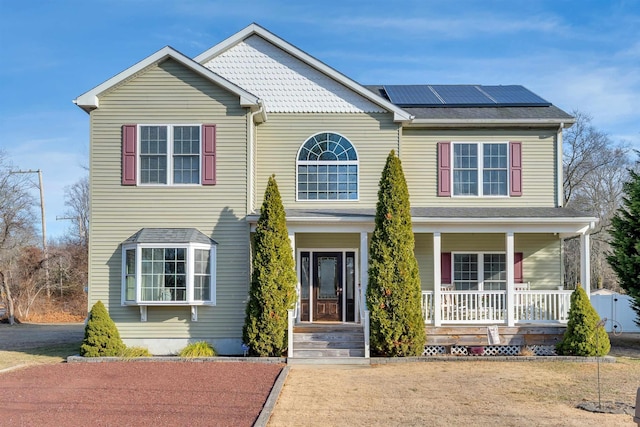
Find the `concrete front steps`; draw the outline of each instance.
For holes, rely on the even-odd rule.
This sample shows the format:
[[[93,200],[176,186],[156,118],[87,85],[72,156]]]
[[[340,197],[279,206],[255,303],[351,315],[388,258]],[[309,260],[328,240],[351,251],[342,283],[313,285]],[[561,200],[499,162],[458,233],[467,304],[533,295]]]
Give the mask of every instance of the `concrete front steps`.
[[[293,336],[293,357],[288,359],[288,363],[301,364],[368,364],[370,359],[365,359],[364,340],[364,333],[362,325],[345,323],[310,323],[295,326]]]

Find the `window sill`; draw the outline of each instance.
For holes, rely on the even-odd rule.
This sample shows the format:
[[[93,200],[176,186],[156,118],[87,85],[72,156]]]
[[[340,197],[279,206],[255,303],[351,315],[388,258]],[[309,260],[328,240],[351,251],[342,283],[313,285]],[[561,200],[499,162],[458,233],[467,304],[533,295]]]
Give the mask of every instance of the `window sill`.
[[[454,198],[467,198],[486,199],[507,199],[515,196],[503,195],[452,195],[449,197]]]
[[[190,303],[186,302],[180,302],[171,301],[167,302],[126,302],[121,305],[126,306],[138,306],[140,310],[140,322],[147,322],[147,307],[152,306],[182,307],[190,307],[191,317],[191,321],[197,322],[198,318],[198,306],[212,306],[216,305],[212,302],[194,302]]]
[[[181,301],[126,301],[121,305],[128,306],[213,306],[216,304],[211,301],[191,301],[193,302]]]

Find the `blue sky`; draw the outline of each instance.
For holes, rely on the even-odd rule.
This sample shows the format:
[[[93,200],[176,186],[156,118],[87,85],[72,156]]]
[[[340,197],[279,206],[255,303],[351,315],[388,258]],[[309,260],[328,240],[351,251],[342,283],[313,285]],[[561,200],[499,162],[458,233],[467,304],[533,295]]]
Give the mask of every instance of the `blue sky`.
[[[541,0],[477,1],[348,1],[253,1],[57,0],[0,0],[0,146],[20,169],[43,169],[48,236],[60,237],[71,224],[55,219],[64,214],[63,191],[86,173],[89,134],[88,115],[70,102],[76,97],[168,44],[191,58],[255,21],[260,25],[362,84],[521,84],[568,112],[577,109],[592,115],[594,124],[616,141],[625,141],[640,149],[640,1]]]

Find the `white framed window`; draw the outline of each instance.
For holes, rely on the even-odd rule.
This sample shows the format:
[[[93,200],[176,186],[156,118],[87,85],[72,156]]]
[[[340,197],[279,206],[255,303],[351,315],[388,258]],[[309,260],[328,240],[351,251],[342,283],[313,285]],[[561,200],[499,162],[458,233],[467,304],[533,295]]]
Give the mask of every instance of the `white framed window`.
[[[453,282],[455,290],[471,290],[475,291],[506,290],[506,253],[453,253],[452,267],[453,273]]]
[[[505,142],[478,143],[458,142],[453,142],[452,157],[453,172],[452,177],[453,196],[509,196],[509,144]]]
[[[122,305],[215,305],[215,280],[216,246],[197,243],[164,244],[144,243],[123,245]]]
[[[358,156],[355,148],[348,139],[341,135],[333,132],[322,132],[309,137],[299,150],[296,163],[297,169],[297,201],[318,200],[349,200],[354,201],[358,200]]]
[[[138,180],[141,185],[195,185],[200,184],[201,176],[201,125],[138,125],[139,155],[139,173]]]

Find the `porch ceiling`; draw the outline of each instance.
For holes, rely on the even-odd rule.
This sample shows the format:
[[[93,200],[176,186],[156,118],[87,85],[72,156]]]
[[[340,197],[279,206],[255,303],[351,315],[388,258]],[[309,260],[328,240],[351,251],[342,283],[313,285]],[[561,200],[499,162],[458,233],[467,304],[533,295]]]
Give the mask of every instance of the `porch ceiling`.
[[[557,233],[566,236],[583,234],[593,227],[598,218],[567,208],[541,207],[516,207],[512,208],[474,207],[413,207],[411,211],[414,231],[426,233],[435,232],[507,232]],[[375,209],[333,209],[319,208],[317,209],[286,209],[287,224],[296,228],[313,228],[324,231],[329,227],[351,229],[357,226],[364,231],[373,228]],[[247,220],[253,225],[259,219],[259,212],[247,216]]]

